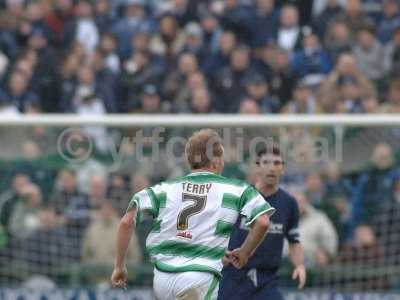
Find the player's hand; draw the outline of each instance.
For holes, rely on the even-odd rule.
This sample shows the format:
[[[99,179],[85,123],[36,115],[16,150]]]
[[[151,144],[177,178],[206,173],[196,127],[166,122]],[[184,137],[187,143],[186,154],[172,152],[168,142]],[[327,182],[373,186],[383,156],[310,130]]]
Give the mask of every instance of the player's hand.
[[[124,268],[114,268],[111,278],[111,283],[114,288],[121,288],[126,289],[126,285],[128,274],[126,267],[122,267]]]
[[[250,255],[247,253],[241,248],[237,248],[237,249],[232,250],[230,255],[231,257],[231,262],[235,268],[240,269],[247,264],[248,260]]]
[[[292,275],[292,279],[294,280],[299,279],[297,280],[299,281],[298,288],[301,289],[304,287],[306,280],[306,270],[304,266],[305,265],[300,265],[295,268]]]
[[[222,257],[222,261],[223,267],[227,267],[230,263],[231,265],[231,260],[232,256],[231,255],[231,251],[227,250],[226,250],[223,259]]]

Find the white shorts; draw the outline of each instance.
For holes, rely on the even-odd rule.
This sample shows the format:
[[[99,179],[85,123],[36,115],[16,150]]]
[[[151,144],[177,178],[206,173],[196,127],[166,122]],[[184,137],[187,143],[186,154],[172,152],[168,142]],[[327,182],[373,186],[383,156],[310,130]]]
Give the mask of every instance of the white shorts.
[[[219,279],[213,274],[205,272],[191,272],[169,273],[160,271],[155,268],[154,271],[154,278],[153,285],[156,299],[161,300],[213,300],[217,299],[218,291]]]

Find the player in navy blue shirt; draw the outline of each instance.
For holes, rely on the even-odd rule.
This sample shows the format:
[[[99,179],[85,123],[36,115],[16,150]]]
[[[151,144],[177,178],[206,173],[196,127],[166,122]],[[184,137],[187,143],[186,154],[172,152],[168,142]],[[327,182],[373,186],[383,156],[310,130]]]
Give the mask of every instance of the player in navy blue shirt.
[[[275,214],[270,218],[271,222],[269,230],[264,240],[259,246],[244,268],[238,270],[230,264],[229,250],[227,252],[224,261],[223,277],[220,283],[218,300],[252,299],[283,300],[282,296],[278,289],[278,281],[277,272],[281,264],[284,241],[285,237],[289,243],[290,258],[294,268],[292,279],[299,279],[298,287],[303,288],[306,278],[306,271],[304,265],[303,249],[300,243],[298,230],[299,212],[296,200],[279,186],[280,179],[284,171],[284,161],[278,147],[274,146],[261,149],[257,154],[257,179],[256,188],[276,210]],[[244,225],[244,221],[240,216],[232,233],[228,249],[234,249],[241,246],[249,231]]]

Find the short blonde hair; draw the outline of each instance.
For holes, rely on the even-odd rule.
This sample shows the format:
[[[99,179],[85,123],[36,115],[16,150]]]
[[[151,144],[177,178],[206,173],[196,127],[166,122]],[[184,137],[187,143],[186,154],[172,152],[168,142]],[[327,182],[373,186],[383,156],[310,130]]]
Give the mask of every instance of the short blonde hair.
[[[189,165],[191,169],[198,169],[210,166],[212,158],[217,157],[221,157],[223,154],[222,140],[217,132],[211,129],[203,129],[193,133],[186,144],[185,151],[186,158]]]

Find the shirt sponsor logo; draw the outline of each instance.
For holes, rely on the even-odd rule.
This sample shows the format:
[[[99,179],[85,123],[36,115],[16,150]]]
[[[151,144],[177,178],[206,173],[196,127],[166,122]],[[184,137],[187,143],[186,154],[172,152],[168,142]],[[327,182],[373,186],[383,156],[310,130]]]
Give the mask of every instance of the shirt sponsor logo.
[[[192,239],[192,234],[190,232],[184,231],[182,232],[178,232],[176,236],[181,237],[187,239]]]
[[[273,223],[271,222],[268,232],[270,234],[283,234],[283,226],[284,228],[283,224],[277,223]]]

